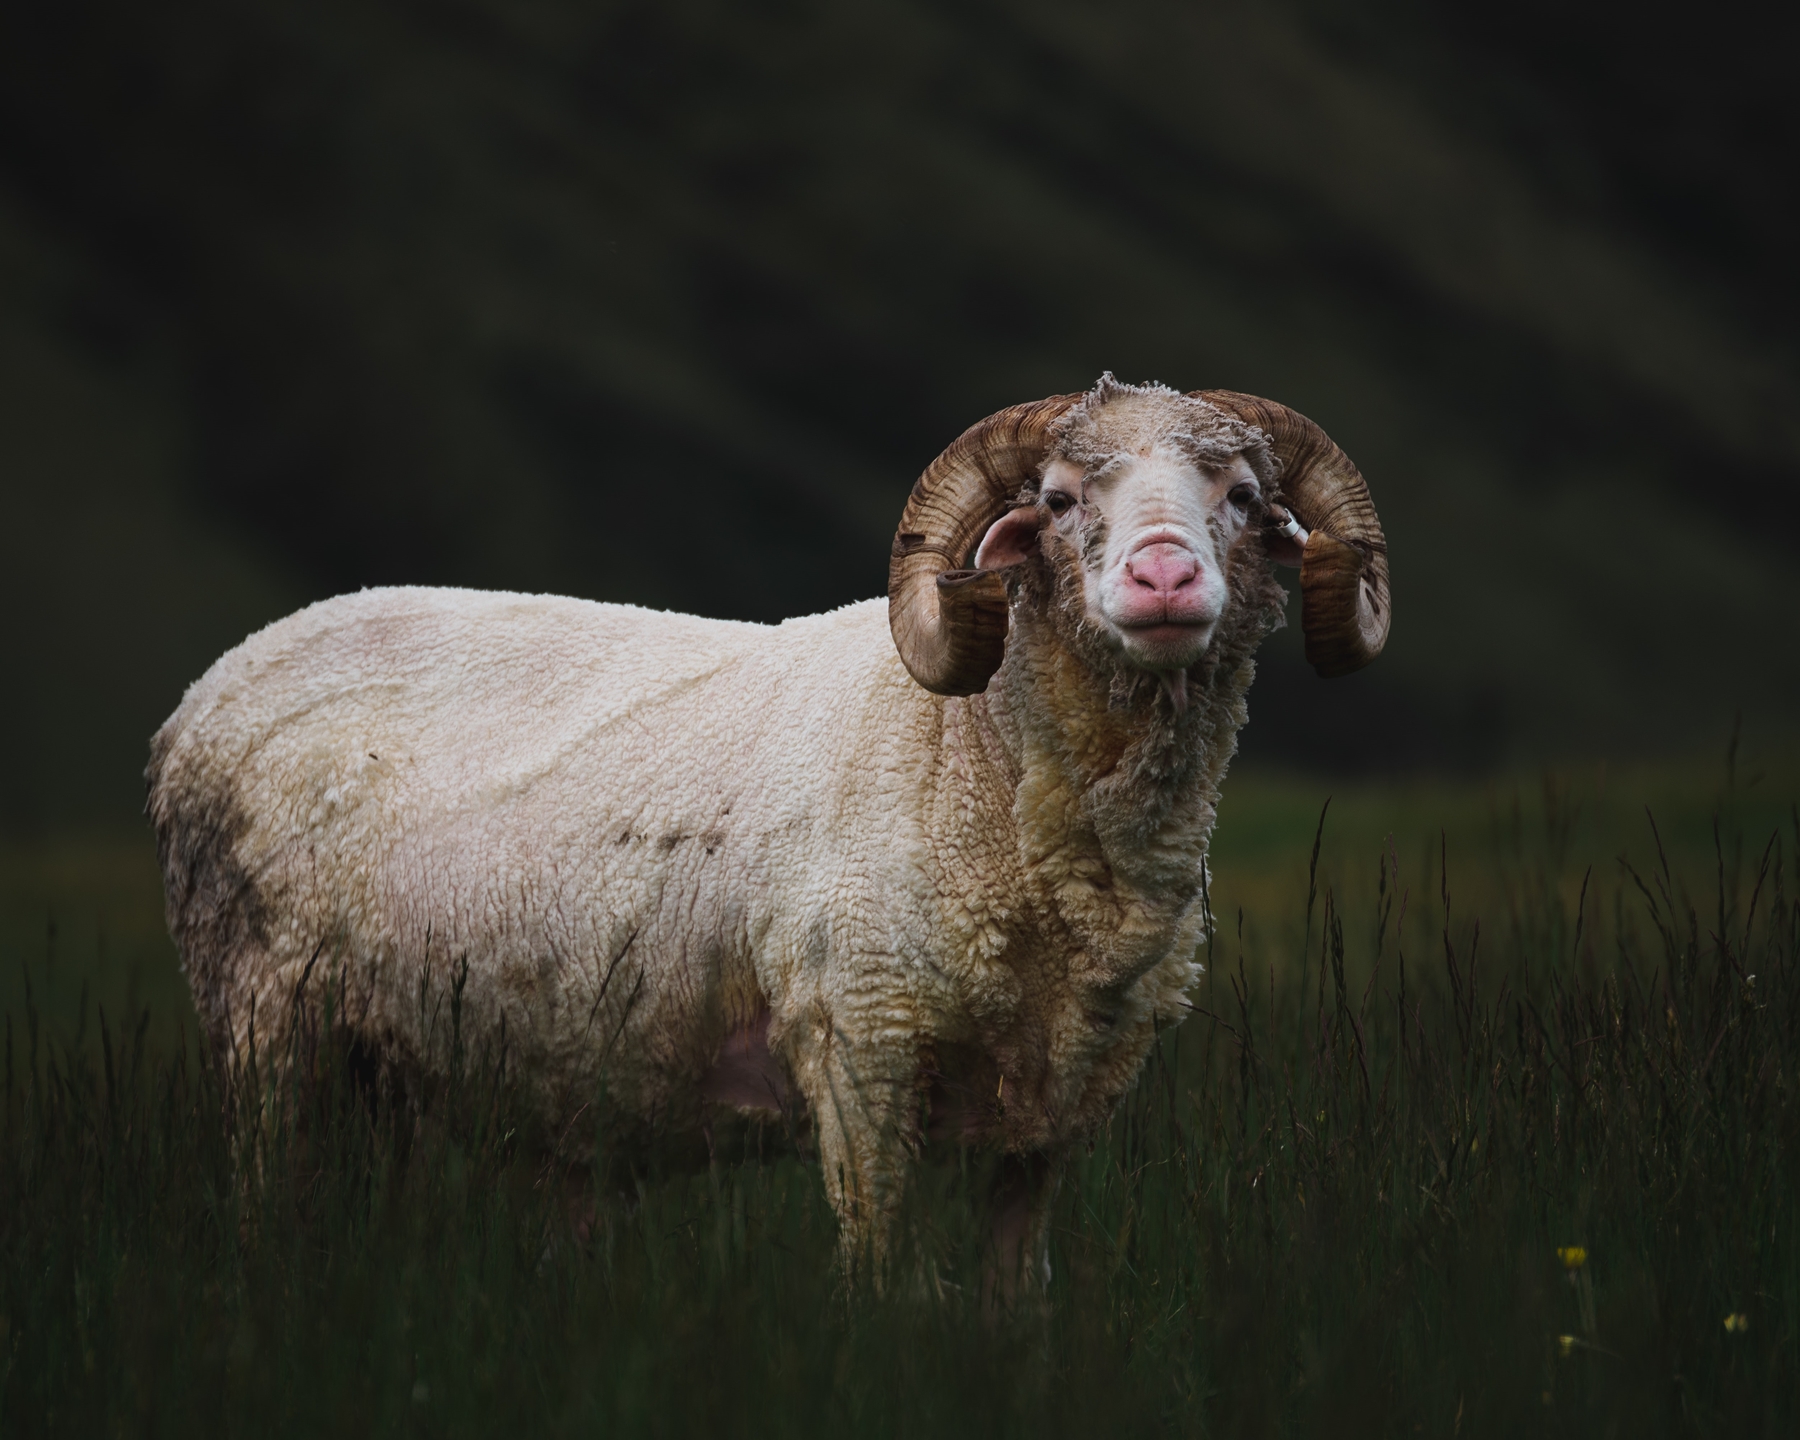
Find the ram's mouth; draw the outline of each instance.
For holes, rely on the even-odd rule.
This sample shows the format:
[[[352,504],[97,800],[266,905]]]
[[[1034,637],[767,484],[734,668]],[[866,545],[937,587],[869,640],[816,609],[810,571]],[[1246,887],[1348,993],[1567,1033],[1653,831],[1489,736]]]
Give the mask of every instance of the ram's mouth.
[[[1205,645],[1215,622],[1185,623],[1163,621],[1147,625],[1120,625],[1119,630],[1137,644],[1154,647],[1175,647],[1192,644]]]
[[[1180,623],[1164,620],[1152,624],[1135,626],[1115,625],[1124,652],[1133,663],[1143,668],[1157,670],[1189,667],[1203,655],[1210,644],[1216,625],[1216,620],[1198,624]]]

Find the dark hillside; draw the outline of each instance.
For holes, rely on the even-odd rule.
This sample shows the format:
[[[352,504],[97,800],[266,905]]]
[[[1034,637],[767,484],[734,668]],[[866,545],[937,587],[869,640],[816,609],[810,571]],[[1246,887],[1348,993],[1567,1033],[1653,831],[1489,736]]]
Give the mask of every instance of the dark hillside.
[[[308,600],[361,584],[412,581],[543,589],[767,620],[879,593],[897,505],[922,464],[969,422],[1007,402],[1089,384],[1100,371],[1273,394],[1319,419],[1370,474],[1396,558],[1397,630],[1380,666],[1328,690],[1309,677],[1292,633],[1279,637],[1256,693],[1249,754],[1317,768],[1473,767],[1559,756],[1715,747],[1740,709],[1765,736],[1787,734],[1800,692],[1800,581],[1788,539],[1800,515],[1800,356],[1796,356],[1794,34],[1715,6],[1705,24],[1657,29],[1535,3],[1464,14],[1393,0],[1350,6],[1131,3],[577,4],[19,1],[0,19],[0,663],[13,682],[0,716],[0,828],[28,831],[132,816],[146,737],[201,668],[247,630]]]

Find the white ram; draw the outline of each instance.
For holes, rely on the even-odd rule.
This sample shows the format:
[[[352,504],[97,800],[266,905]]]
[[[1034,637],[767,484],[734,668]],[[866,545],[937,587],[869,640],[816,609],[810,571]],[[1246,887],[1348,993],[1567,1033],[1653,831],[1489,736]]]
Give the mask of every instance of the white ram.
[[[973,427],[924,472],[907,505],[892,552],[889,598],[767,628],[552,597],[414,588],[371,590],[317,604],[256,634],[211,667],[155,737],[148,779],[172,930],[213,1043],[274,1058],[331,976],[359,1044],[390,1073],[427,1081],[450,1062],[440,998],[460,974],[463,1043],[504,1042],[545,1126],[558,1133],[602,1093],[613,1128],[696,1133],[763,1110],[809,1115],[848,1255],[880,1254],[920,1135],[944,1132],[1012,1155],[997,1234],[1005,1261],[1042,1280],[1057,1153],[1101,1124],[1137,1074],[1157,1025],[1179,1022],[1205,924],[1201,882],[1220,783],[1245,718],[1254,649],[1282,616],[1270,555],[1301,563],[1307,654],[1323,674],[1345,673],[1375,656],[1388,630],[1386,549],[1361,476],[1315,425],[1281,406],[1237,394],[1126,386],[1106,377],[1091,392],[1015,407]]]

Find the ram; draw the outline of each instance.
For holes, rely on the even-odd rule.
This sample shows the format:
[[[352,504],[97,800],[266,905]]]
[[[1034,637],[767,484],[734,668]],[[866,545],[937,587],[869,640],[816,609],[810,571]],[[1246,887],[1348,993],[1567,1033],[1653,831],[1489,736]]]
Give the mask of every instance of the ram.
[[[995,1237],[1003,1266],[1032,1285],[1047,1280],[1047,1220],[1061,1153],[1100,1127],[1137,1074],[1158,1026],[1180,1022],[1206,925],[1203,870],[1221,782],[1245,717],[1255,649],[1283,617],[1272,559],[1300,564],[1307,657],[1326,676],[1349,672],[1378,654],[1388,631],[1387,553],[1365,483],[1342,451],[1295,411],[1244,395],[1124,385],[1105,375],[1093,390],[1007,409],[968,430],[916,482],[891,551],[889,597],[769,627],[551,597],[422,588],[374,589],[317,604],[256,634],[209,669],[154,738],[148,777],[171,928],[214,1049],[280,1065],[301,1020],[330,988],[362,1054],[404,1084],[430,1084],[452,1061],[442,996],[456,991],[458,1045],[498,1045],[547,1134],[715,1135],[765,1114],[807,1120],[850,1261],[880,1260],[919,1142],[935,1134],[1002,1151]]]

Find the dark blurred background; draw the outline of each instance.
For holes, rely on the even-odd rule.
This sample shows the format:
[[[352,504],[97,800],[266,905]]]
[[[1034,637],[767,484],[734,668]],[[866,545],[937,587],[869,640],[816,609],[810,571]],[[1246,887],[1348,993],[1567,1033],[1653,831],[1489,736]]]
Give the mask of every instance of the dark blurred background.
[[[1347,682],[1312,680],[1290,629],[1269,648],[1245,741],[1252,761],[1319,771],[1458,770],[1721,749],[1737,715],[1769,745],[1800,734],[1800,492],[1796,16],[1715,4],[1683,26],[1547,0],[1442,9],[1404,0],[1201,4],[1156,0],[873,0],[869,3],[274,0],[9,0],[0,14],[0,832],[24,835],[132,820],[148,736],[193,677],[245,633],[311,600],[369,583],[422,582],[551,591],[767,620],[881,593],[892,526],[914,474],[968,423],[1003,405],[1120,376],[1262,392],[1318,419],[1368,474],[1394,553],[1396,628],[1384,659]]]

